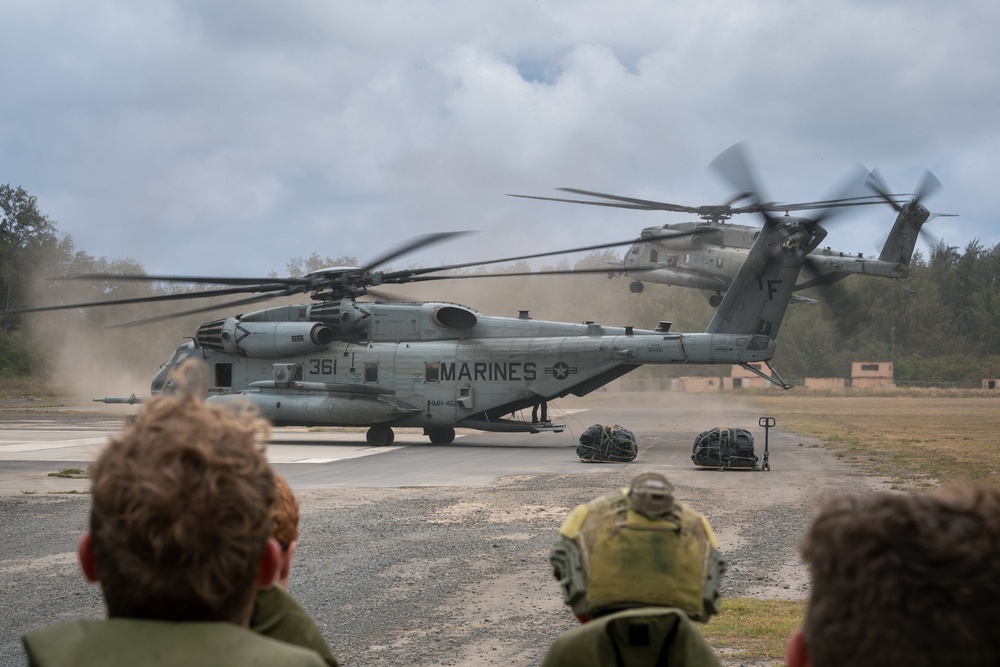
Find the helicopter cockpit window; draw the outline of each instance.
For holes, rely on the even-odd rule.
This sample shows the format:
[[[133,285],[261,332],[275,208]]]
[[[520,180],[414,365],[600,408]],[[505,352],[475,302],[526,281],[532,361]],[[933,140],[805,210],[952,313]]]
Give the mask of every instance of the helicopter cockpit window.
[[[367,362],[364,366],[364,381],[367,383],[376,383],[379,379],[379,367],[377,362]]]
[[[178,347],[168,361],[162,365],[156,374],[151,384],[151,393],[156,394],[166,390],[170,373],[180,365],[184,361],[191,356],[194,345],[191,341]]]
[[[177,367],[189,357],[191,356],[191,348],[190,344],[186,344],[177,348],[174,353],[164,366],[172,368]]]
[[[425,382],[430,383],[436,383],[440,382],[440,372],[441,364],[438,362],[425,363]]]

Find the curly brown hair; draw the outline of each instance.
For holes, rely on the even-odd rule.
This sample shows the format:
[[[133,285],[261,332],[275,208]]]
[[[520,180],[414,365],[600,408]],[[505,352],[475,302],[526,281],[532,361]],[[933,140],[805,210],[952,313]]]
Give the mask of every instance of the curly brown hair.
[[[944,488],[924,493],[879,493],[866,496],[837,496],[828,500],[802,544],[803,557],[811,569],[812,590],[803,630],[809,654],[815,667],[886,665],[995,665],[1000,659],[1000,635],[995,628],[1000,610],[1000,490],[973,486]]]
[[[252,602],[258,569],[271,533],[271,510],[275,497],[274,475],[260,445],[269,433],[269,425],[250,411],[208,405],[193,391],[157,397],[149,401],[134,422],[113,438],[90,469],[92,483],[91,536],[98,572],[109,616],[180,620],[212,620],[242,623]]]

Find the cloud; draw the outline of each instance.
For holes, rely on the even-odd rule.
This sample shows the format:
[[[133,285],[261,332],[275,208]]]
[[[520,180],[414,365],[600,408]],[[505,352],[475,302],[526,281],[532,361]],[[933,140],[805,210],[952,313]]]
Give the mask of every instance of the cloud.
[[[137,4],[114,0],[88,5],[54,0],[18,1],[6,5],[0,43],[8,92],[0,100],[0,181],[25,187],[79,248],[97,256],[133,257],[154,273],[280,274],[289,258],[311,255],[374,257],[388,245],[432,230],[477,229],[477,236],[415,255],[412,262],[441,263],[443,253],[479,258],[523,254],[526,246],[552,249],[626,238],[648,225],[685,220],[683,216],[605,210],[512,199],[505,193],[550,194],[553,187],[570,186],[694,205],[721,202],[731,193],[705,167],[718,153],[739,140],[749,142],[769,196],[785,201],[822,197],[854,162],[880,168],[893,189],[913,189],[923,168],[931,168],[946,186],[927,204],[963,217],[934,220],[930,227],[954,246],[977,237],[989,246],[1000,241],[989,195],[998,173],[999,10],[988,3],[858,2],[842,0],[816,5],[773,0],[742,3],[668,2],[356,2],[226,3],[169,1]],[[894,216],[881,208],[839,222],[827,241],[841,250],[873,252]]]

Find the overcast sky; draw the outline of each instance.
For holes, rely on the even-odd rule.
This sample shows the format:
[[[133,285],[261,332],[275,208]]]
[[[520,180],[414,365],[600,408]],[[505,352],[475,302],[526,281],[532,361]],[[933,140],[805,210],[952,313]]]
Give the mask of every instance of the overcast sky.
[[[911,192],[927,167],[945,186],[925,203],[933,211],[960,214],[930,222],[927,229],[959,249],[975,237],[988,247],[1000,242],[995,196],[1000,178],[1000,3],[985,0],[801,1],[620,0],[360,1],[213,2],[206,0],[8,0],[0,11],[0,59],[4,71],[0,110],[0,182],[23,187],[38,199],[40,209],[91,256],[136,259],[152,274],[284,275],[288,259],[313,254],[371,259],[392,244],[422,233],[463,229],[480,233],[400,260],[395,268],[497,257],[627,239],[647,226],[690,220],[690,215],[611,210],[510,198],[505,193],[556,195],[552,187],[569,186],[690,205],[721,203],[732,191],[705,167],[735,142],[747,141],[768,198],[785,202],[824,197],[854,163],[879,169],[894,192]],[[840,217],[824,243],[841,250],[875,255],[895,216],[887,206]]]

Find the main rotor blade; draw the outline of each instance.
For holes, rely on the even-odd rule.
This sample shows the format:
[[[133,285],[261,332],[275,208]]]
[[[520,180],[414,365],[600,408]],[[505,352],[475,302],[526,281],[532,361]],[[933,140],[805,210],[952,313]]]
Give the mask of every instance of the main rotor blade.
[[[880,195],[865,195],[838,199],[820,200],[812,202],[805,202],[786,205],[783,207],[787,210],[806,210],[821,209],[835,207],[846,207],[876,205],[884,203],[884,201]],[[912,195],[906,194],[890,194],[889,197],[896,199],[903,199]],[[779,203],[777,206],[782,207]]]
[[[640,207],[646,210],[662,210],[676,212],[681,212],[698,213],[701,207],[694,207],[643,199],[615,195],[595,192],[584,190],[564,187],[558,189],[568,192],[607,199],[611,201],[634,205],[636,207]]]
[[[637,273],[649,271],[649,267],[637,268],[610,266],[606,268],[562,269],[484,274],[468,274],[445,276],[422,276],[413,278],[410,282],[425,282],[447,280],[463,280],[471,278],[497,278],[512,277],[558,275],[600,274]]]
[[[902,211],[902,202],[897,202],[892,199],[888,193],[885,183],[877,169],[873,169],[866,181],[866,186],[877,194],[881,199],[887,203],[898,213]]]
[[[300,292],[302,290],[290,290],[286,285],[278,283],[269,285],[249,285],[244,287],[202,291],[198,292],[184,292],[171,294],[137,297],[104,301],[96,301],[35,307],[12,309],[0,311],[0,316],[17,314],[98,307],[189,299],[196,299],[233,294],[241,294],[249,292],[273,292],[275,296],[288,295]]]
[[[813,204],[831,204],[827,202],[794,203],[790,204],[777,202],[757,203],[741,207],[733,207],[732,203],[751,196],[751,192],[741,192],[732,197],[725,203],[719,205],[685,206],[662,202],[619,196],[569,188],[558,188],[561,190],[598,197],[602,197],[617,201],[634,203],[627,208],[640,208],[644,210],[659,210],[694,213],[701,216],[715,214],[732,214],[760,212],[761,208],[770,211],[797,210],[804,208],[819,208]],[[573,200],[556,200],[560,201],[575,201]],[[594,203],[581,201],[578,203]],[[875,197],[868,194],[868,198]]]
[[[256,285],[264,283],[279,283],[285,285],[297,285],[308,286],[311,282],[306,278],[254,277],[185,276],[169,275],[123,274],[111,273],[90,273],[86,274],[72,274],[47,278],[50,281],[78,281],[90,280],[97,281],[102,280],[120,282],[153,282],[232,285]]]
[[[453,238],[471,233],[466,231],[456,231],[454,232],[444,232],[428,234],[417,237],[411,240],[398,248],[389,251],[371,260],[364,266],[359,269],[360,272],[365,272],[403,255],[408,254],[424,247],[440,243]]]
[[[744,143],[740,142],[725,150],[710,163],[709,168],[713,170],[731,185],[736,192],[742,193],[740,198],[750,198],[751,206],[746,208],[760,213],[764,220],[765,229],[775,224],[775,220],[767,211],[774,211],[766,205],[767,201],[757,184],[752,172]]]
[[[725,150],[709,164],[709,168],[715,171],[734,188],[736,192],[744,193],[755,203],[765,203],[767,200],[761,196],[761,191],[754,178],[744,142],[740,142]]]
[[[393,282],[402,283],[409,282],[412,277],[436,272],[466,268],[506,262],[511,262],[544,257],[618,247],[663,238],[677,238],[697,233],[692,231],[653,237],[646,239],[633,239],[602,244],[598,244],[563,250],[538,253],[500,259],[464,263],[444,266],[395,271],[384,275],[383,282]]]
[[[508,196],[520,198],[578,204],[637,210],[676,210],[660,206],[654,207],[638,204],[631,204],[608,201],[609,202],[581,200],[575,199],[535,196],[515,194],[508,194]],[[682,212],[697,212],[682,210],[692,207],[677,207]]]
[[[866,182],[870,175],[869,171],[860,164],[855,164],[834,188],[834,196],[828,200],[833,202],[842,201],[850,202],[862,199],[866,196],[858,194],[865,190]],[[820,207],[819,214],[812,218],[813,222],[817,224],[823,223],[828,224],[832,218],[843,215],[850,204],[825,207]],[[870,203],[880,203],[876,200]]]
[[[769,225],[774,221],[767,213],[783,210],[818,210],[819,214],[811,219],[817,225],[823,221],[840,214],[847,208],[854,206],[875,204],[879,201],[871,196],[863,194],[865,180],[870,173],[860,165],[853,168],[848,177],[843,180],[832,197],[814,202],[804,202],[799,204],[785,205],[768,202],[760,189],[744,143],[740,142],[730,147],[713,160],[709,166],[732,185],[738,192],[745,193],[759,206],[759,210]]]
[[[243,305],[268,300],[282,296],[284,294],[262,294],[260,295],[223,303],[210,305],[184,311],[180,311],[144,319],[110,325],[101,329],[124,328],[128,328],[177,318],[193,314],[226,308],[239,305]]]
[[[883,203],[878,195],[867,195],[836,200],[822,200],[811,202],[786,203],[776,202],[738,207],[731,206],[734,202],[747,197],[749,193],[740,193],[730,198],[725,203],[717,205],[689,206],[679,205],[663,202],[600,193],[570,188],[558,188],[562,190],[598,197],[605,197],[611,200],[606,202],[513,194],[507,195],[512,197],[636,210],[659,210],[671,212],[685,212],[701,216],[724,215],[759,212],[761,209],[774,212],[798,210],[809,210],[833,207],[867,206]],[[909,195],[889,195],[893,197],[903,197]]]

